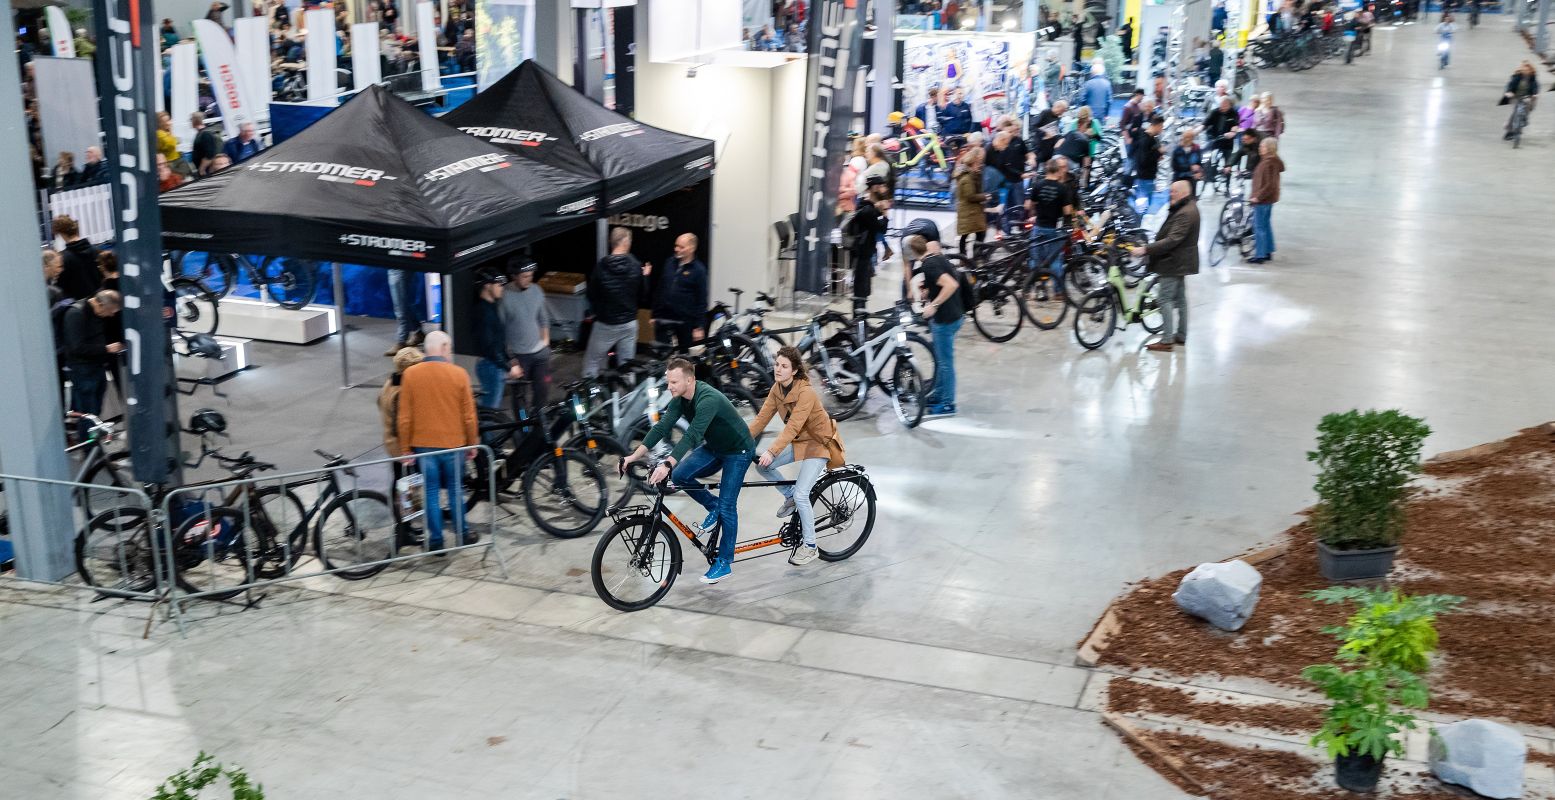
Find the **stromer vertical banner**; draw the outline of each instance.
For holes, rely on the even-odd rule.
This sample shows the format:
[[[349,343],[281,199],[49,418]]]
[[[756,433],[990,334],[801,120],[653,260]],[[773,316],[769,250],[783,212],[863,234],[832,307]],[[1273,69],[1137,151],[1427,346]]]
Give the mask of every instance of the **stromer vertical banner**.
[[[835,209],[839,179],[846,157],[849,131],[864,132],[866,104],[865,70],[862,61],[862,38],[866,13],[864,0],[815,0],[811,6],[804,137],[795,284],[801,291],[820,292],[826,289],[831,232],[836,222]]]
[[[98,0],[95,9],[97,39],[100,51],[96,59],[100,104],[112,188],[116,253],[120,264],[128,379],[126,412],[134,473],[141,482],[167,484],[179,480],[179,442],[169,336],[163,321],[164,290],[162,281],[161,234],[154,142],[154,82],[157,51],[152,4],[143,0]]]

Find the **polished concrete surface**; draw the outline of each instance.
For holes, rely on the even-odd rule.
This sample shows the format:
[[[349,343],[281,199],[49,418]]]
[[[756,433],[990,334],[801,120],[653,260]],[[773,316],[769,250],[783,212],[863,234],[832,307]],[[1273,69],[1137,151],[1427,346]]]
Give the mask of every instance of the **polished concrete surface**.
[[[1356,407],[1399,407],[1431,423],[1430,451],[1469,446],[1554,417],[1538,399],[1555,393],[1555,376],[1543,368],[1550,256],[1538,221],[1549,211],[1555,148],[1543,109],[1517,152],[1500,141],[1499,89],[1525,49],[1502,17],[1460,35],[1453,67],[1438,73],[1427,27],[1378,31],[1373,56],[1300,74],[1264,73],[1288,118],[1283,196],[1274,213],[1279,251],[1271,265],[1207,268],[1190,283],[1191,347],[1169,355],[1146,352],[1137,326],[1096,352],[1083,352],[1064,328],[991,345],[967,325],[958,344],[961,415],[905,433],[867,419],[843,425],[850,460],[866,465],[882,500],[872,540],[850,561],[793,568],[774,557],[737,565],[733,578],[708,589],[689,571],[661,607],[635,616],[612,613],[593,596],[586,571],[594,540],[555,541],[518,518],[499,520],[511,582],[471,553],[354,585],[323,578],[270,595],[259,609],[197,608],[186,639],[165,623],[140,640],[147,608],[9,588],[0,597],[0,682],[9,698],[0,747],[20,797],[136,798],[203,749],[245,766],[278,797],[644,797],[669,785],[688,796],[1166,798],[1180,794],[1137,761],[1082,703],[1092,673],[1071,666],[1077,641],[1129,581],[1248,549],[1283,529],[1312,498],[1305,452],[1321,414]],[[262,368],[226,383],[236,444],[295,469],[316,465],[311,447],[367,454],[378,443],[374,391],[341,390],[334,345],[261,349]],[[381,326],[354,340],[357,381],[383,368]],[[745,498],[747,529],[770,521],[777,495],[753,489]]]

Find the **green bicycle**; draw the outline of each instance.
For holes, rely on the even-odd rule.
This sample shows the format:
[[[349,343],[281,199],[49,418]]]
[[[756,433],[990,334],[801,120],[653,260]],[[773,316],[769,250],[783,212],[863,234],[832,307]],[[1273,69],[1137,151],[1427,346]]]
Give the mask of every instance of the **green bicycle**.
[[[1137,322],[1150,334],[1160,333],[1164,326],[1164,318],[1155,292],[1158,276],[1151,274],[1140,281],[1132,299],[1128,299],[1128,287],[1122,269],[1115,263],[1107,269],[1107,279],[1104,285],[1088,293],[1077,306],[1073,326],[1076,341],[1089,351],[1102,347],[1115,331]]]
[[[949,175],[948,162],[939,136],[932,131],[926,131],[919,134],[897,137],[899,148],[894,154],[892,166],[900,174],[905,175],[915,167],[922,165],[927,173],[935,168]]]

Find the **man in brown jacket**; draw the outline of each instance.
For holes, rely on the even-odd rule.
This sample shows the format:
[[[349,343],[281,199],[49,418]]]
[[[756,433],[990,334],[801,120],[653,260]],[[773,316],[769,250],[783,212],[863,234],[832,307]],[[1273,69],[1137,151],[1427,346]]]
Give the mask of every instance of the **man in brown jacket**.
[[[425,336],[425,360],[406,369],[402,375],[397,419],[399,455],[416,455],[424,477],[427,543],[429,551],[443,548],[440,492],[447,491],[453,515],[455,532],[462,544],[472,544],[480,538],[473,532],[466,536],[463,503],[461,458],[455,453],[425,454],[477,444],[477,418],[470,381],[465,371],[451,362],[451,340],[445,332],[435,331]],[[469,450],[465,457],[474,458],[475,450]]]
[[[1266,138],[1260,144],[1258,166],[1254,169],[1249,200],[1253,213],[1253,224],[1255,243],[1255,254],[1247,263],[1261,264],[1271,260],[1276,247],[1272,227],[1272,206],[1279,201],[1281,176],[1285,166],[1278,155],[1278,142],[1272,138]]]
[[[1185,345],[1188,319],[1184,276],[1198,274],[1200,218],[1189,181],[1179,180],[1171,184],[1169,213],[1158,232],[1155,240],[1146,246],[1131,249],[1134,256],[1148,256],[1148,270],[1158,276],[1154,294],[1162,312],[1163,324],[1161,339],[1146,346],[1151,351],[1171,351],[1175,345]]]

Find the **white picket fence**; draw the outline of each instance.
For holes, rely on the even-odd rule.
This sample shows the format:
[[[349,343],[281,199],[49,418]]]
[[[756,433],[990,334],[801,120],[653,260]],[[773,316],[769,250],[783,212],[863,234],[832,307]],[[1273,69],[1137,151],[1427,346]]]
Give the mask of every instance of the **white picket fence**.
[[[105,184],[58,192],[48,195],[46,206],[48,219],[45,220],[44,233],[45,240],[51,238],[50,224],[56,216],[69,216],[77,222],[82,236],[96,246],[113,241],[114,231],[111,186]]]

